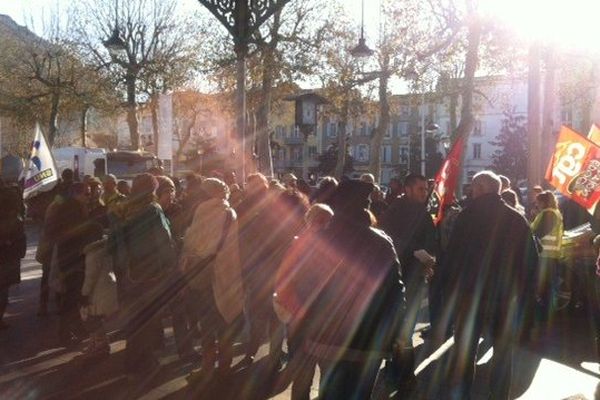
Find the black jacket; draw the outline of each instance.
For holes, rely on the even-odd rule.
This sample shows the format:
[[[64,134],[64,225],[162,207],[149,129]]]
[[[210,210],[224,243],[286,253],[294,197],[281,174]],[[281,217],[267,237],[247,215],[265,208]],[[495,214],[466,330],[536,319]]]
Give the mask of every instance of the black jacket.
[[[421,249],[428,251],[432,256],[438,254],[438,244],[437,233],[431,215],[428,213],[425,205],[410,200],[405,196],[394,200],[383,216],[381,223],[382,228],[393,240],[394,244],[402,269],[403,278],[406,280],[410,279],[411,275],[418,271],[419,263],[413,255],[414,251]]]
[[[516,320],[514,312],[518,312],[528,305],[532,298],[538,254],[530,227],[524,217],[503,202],[498,194],[486,194],[472,201],[470,205],[459,214],[449,242],[448,253],[442,271],[451,288],[452,298],[456,300],[456,308],[459,315],[470,312],[483,313],[490,316],[502,316],[507,321]],[[519,306],[516,310],[511,304]]]
[[[306,336],[311,343],[325,347],[315,353],[327,358],[321,351],[338,349],[338,356],[342,359],[347,358],[349,352],[360,359],[361,355],[389,353],[394,340],[397,336],[402,319],[405,304],[404,297],[404,287],[399,274],[397,257],[390,239],[381,231],[368,226],[368,221],[362,223],[340,219],[335,217],[330,226],[323,234],[323,250],[316,246],[311,255],[311,260],[320,264],[319,269],[323,273],[325,285],[308,312],[306,320],[309,325]]]

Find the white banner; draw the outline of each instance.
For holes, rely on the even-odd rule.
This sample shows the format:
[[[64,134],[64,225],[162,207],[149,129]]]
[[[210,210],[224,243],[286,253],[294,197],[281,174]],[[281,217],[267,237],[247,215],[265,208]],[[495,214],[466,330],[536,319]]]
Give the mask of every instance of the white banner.
[[[164,164],[165,172],[170,175],[173,173],[172,169],[173,147],[173,116],[172,95],[168,94],[163,94],[159,96],[159,111],[158,115],[159,121],[159,130],[157,147],[157,156]]]
[[[45,192],[54,188],[58,181],[58,172],[48,144],[38,124],[36,124],[35,131],[35,137],[31,147],[31,151],[24,174],[24,180],[23,199],[31,198],[40,192]]]

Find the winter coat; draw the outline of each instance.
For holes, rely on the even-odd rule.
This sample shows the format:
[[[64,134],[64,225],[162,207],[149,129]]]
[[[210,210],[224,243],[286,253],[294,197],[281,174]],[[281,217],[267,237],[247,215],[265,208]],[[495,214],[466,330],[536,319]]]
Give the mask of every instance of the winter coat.
[[[383,358],[391,353],[394,342],[398,337],[405,305],[404,286],[400,278],[399,265],[392,241],[382,231],[368,226],[368,220],[360,224],[353,220],[345,220],[334,216],[329,228],[324,231],[319,242],[309,252],[311,258],[304,264],[310,267],[312,278],[317,284],[304,319],[303,335],[306,339],[305,350],[318,358],[332,360],[363,361],[373,358]]]
[[[241,238],[241,242],[244,265],[243,270],[248,292],[247,301],[251,308],[259,307],[264,310],[271,310],[273,306],[272,297],[275,290],[275,279],[277,272],[285,253],[305,223],[303,218],[308,202],[303,202],[304,197],[296,192],[287,192],[279,193],[271,191],[262,206],[252,220],[244,219],[244,234]]]
[[[82,295],[88,298],[87,312],[92,316],[109,316],[118,310],[117,293],[116,280],[113,273],[113,262],[112,255],[108,252],[106,244],[108,240],[102,239],[86,246],[83,250],[85,257],[85,277],[82,289]]]
[[[217,309],[226,322],[231,323],[242,313],[244,293],[243,289],[239,253],[237,217],[235,212],[226,200],[213,198],[198,205],[192,223],[186,232],[183,243],[182,257],[191,261],[187,265],[199,265],[196,261],[210,259],[216,254],[216,257],[209,262],[202,265],[203,271],[187,271],[192,279],[188,282],[191,289],[200,289],[206,286],[206,279],[210,279],[214,299]],[[224,231],[227,215],[230,219],[229,225],[222,248],[217,253],[217,249]]]
[[[61,221],[59,219],[57,215],[57,210],[59,210],[60,206],[65,200],[64,196],[56,195],[50,203],[45,209],[41,230],[40,237],[36,252],[35,259],[43,265],[49,265],[51,261],[53,250],[56,243],[56,239],[60,226]]]
[[[444,279],[448,281],[452,296],[456,301],[457,316],[482,315],[488,320],[499,319],[505,323],[511,323],[517,320],[521,310],[533,300],[535,277],[538,256],[533,235],[526,219],[514,209],[506,205],[497,194],[485,194],[475,199],[458,216],[447,249],[448,253],[441,270]]]
[[[407,283],[414,274],[421,272],[420,263],[413,254],[416,250],[424,249],[431,255],[438,255],[438,242],[436,229],[430,214],[428,213],[425,205],[413,201],[404,196],[394,200],[383,216],[381,222],[381,227],[393,240],[394,244],[402,269],[403,278]]]
[[[113,225],[108,245],[111,252],[115,258],[115,271],[120,287],[135,285],[155,284],[165,280],[173,270],[176,263],[176,257],[171,236],[169,223],[160,205],[153,201],[153,195],[140,198],[129,198],[126,202],[121,203],[122,211],[122,218]]]
[[[53,284],[54,289],[63,293],[68,293],[71,298],[77,298],[80,294],[85,271],[85,258],[83,250],[87,245],[99,239],[102,234],[102,226],[88,219],[83,206],[75,199],[67,198],[64,202],[58,205],[55,211],[56,224],[52,230],[52,235],[55,245],[52,256],[51,275],[60,281]]]
[[[0,212],[0,250],[0,288],[4,288],[20,282],[20,260],[24,257],[26,250],[26,238],[24,228],[24,224],[21,215],[21,200],[18,192],[3,188],[2,190],[11,191],[2,197],[7,203],[1,206],[5,208]]]

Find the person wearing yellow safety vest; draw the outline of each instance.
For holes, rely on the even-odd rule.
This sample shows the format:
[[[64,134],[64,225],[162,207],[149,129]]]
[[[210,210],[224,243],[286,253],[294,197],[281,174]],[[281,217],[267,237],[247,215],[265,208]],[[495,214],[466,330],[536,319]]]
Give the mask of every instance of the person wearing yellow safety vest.
[[[540,211],[532,223],[532,229],[535,236],[540,240],[542,247],[542,252],[540,255],[540,266],[538,276],[538,286],[537,293],[538,299],[547,318],[551,305],[552,294],[558,290],[557,286],[558,280],[558,265],[560,261],[562,253],[563,219],[557,205],[557,201],[553,193],[549,191],[544,191],[536,195],[536,206]]]

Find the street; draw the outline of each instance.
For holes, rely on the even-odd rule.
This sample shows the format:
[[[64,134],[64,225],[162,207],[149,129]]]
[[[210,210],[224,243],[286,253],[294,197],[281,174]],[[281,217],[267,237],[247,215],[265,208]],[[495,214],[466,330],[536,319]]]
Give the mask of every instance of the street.
[[[167,317],[164,322],[167,345],[158,352],[161,369],[141,382],[129,382],[122,368],[124,342],[113,328],[111,334],[111,355],[96,364],[84,364],[76,358],[81,349],[68,350],[57,345],[57,317],[53,307],[47,317],[36,317],[41,268],[34,260],[36,240],[35,229],[30,226],[28,230],[29,244],[26,257],[22,263],[22,284],[11,287],[10,302],[5,320],[11,328],[0,331],[0,399],[180,399],[189,398],[212,399],[290,399],[291,373],[285,369],[278,371],[270,368],[267,359],[268,346],[263,345],[254,364],[247,368],[234,368],[242,358],[242,346],[237,344],[233,373],[218,379],[200,379],[193,385],[189,385],[186,378],[195,367],[180,361],[175,350],[172,331]],[[592,338],[585,314],[581,311],[561,314],[553,321],[551,331],[526,347],[519,348],[515,364],[512,397],[522,399],[600,399],[600,375]],[[416,332],[414,341],[418,346],[419,365],[416,370],[419,383],[419,398],[434,399],[445,389],[438,384],[447,352],[452,349],[452,339],[432,349]],[[480,348],[474,398],[481,399],[487,384],[489,361],[493,353],[483,342]],[[380,374],[374,398],[394,398],[395,389],[389,386]],[[312,398],[316,398],[318,375],[313,381]],[[420,323],[417,331],[424,326]]]

